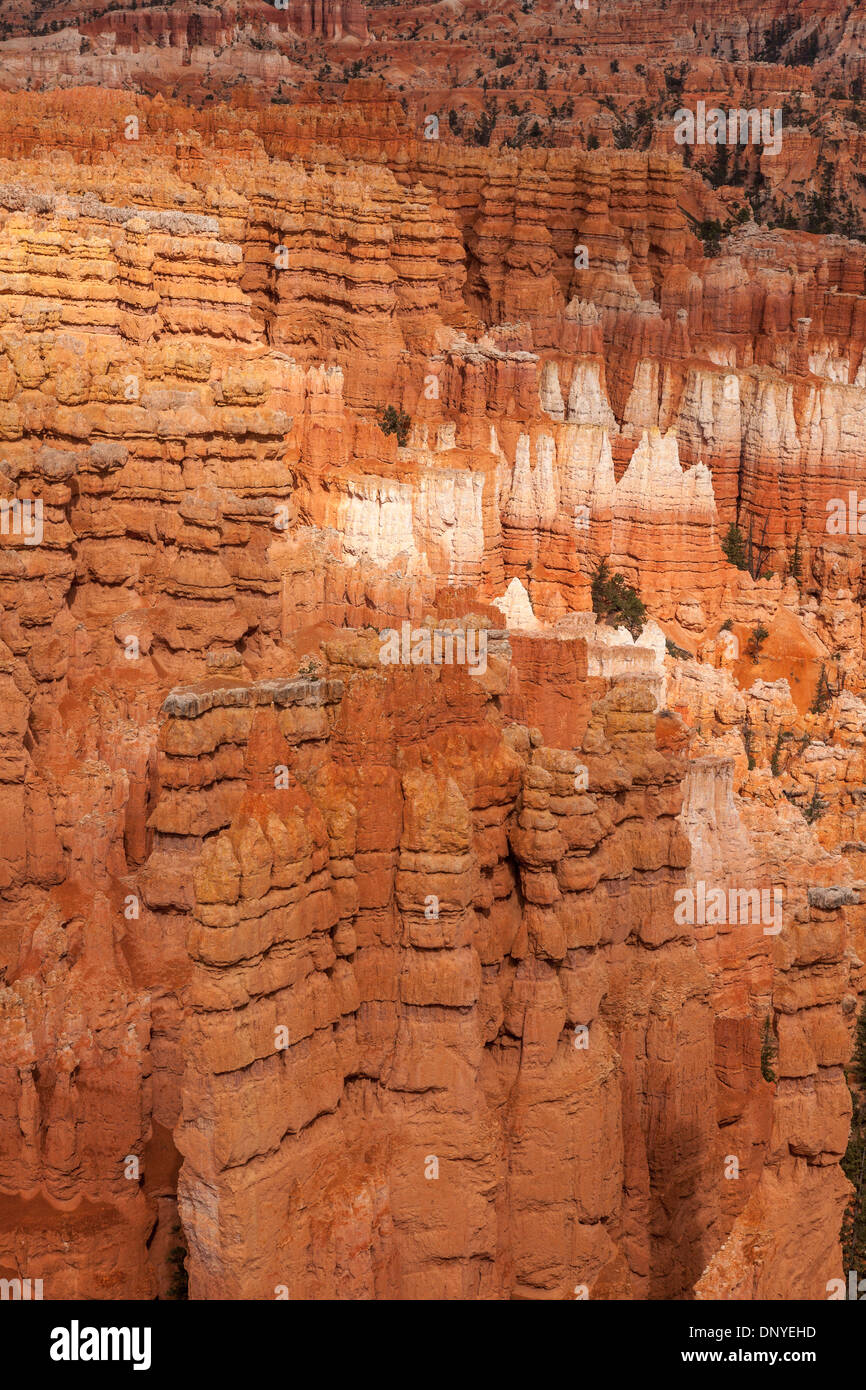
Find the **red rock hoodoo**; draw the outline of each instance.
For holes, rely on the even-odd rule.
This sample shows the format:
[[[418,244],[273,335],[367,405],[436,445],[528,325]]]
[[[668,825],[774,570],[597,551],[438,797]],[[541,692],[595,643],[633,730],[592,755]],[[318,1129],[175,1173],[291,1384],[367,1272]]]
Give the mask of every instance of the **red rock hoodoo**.
[[[0,3],[0,877],[0,1277],[42,1279],[47,1299],[359,1299],[820,1299],[854,1256],[842,1221],[866,1195],[849,1182],[854,1033],[866,997],[866,563],[866,127],[865,6],[744,3],[730,16],[681,0],[639,8],[612,0],[585,12],[554,0],[415,7],[342,0],[80,7]],[[782,144],[679,145],[676,112],[699,105],[779,111]]]

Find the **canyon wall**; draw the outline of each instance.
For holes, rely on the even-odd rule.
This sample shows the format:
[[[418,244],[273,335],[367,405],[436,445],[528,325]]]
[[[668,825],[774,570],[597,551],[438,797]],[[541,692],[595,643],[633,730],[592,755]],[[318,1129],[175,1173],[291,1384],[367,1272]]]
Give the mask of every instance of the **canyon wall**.
[[[683,209],[694,177],[670,151],[464,149],[411,136],[401,106],[365,84],[313,118],[272,106],[195,108],[121,91],[0,96],[0,749],[5,836],[0,868],[0,1275],[44,1278],[47,1297],[175,1297],[179,1257],[193,1298],[822,1298],[839,1272],[850,1100],[844,1072],[864,983],[862,538],[827,532],[827,502],[856,490],[864,462],[866,259],[855,241],[745,225],[710,257]],[[383,661],[383,630],[456,631],[484,662]],[[637,634],[595,620],[592,587],[600,558],[639,587],[647,612]],[[677,909],[707,887],[779,895],[779,916],[716,921]],[[764,553],[754,575],[723,552],[728,525],[752,517]],[[761,1056],[768,1025],[778,1054],[772,1078]]]

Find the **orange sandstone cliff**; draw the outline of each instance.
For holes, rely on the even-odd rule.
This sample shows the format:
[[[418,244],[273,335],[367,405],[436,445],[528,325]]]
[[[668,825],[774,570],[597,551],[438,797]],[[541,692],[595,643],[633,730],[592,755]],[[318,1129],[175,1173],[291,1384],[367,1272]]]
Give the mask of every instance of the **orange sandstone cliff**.
[[[425,77],[424,28],[445,72],[451,32],[419,6],[417,35],[401,35],[399,10],[294,1],[264,21],[260,6],[97,12],[25,40],[6,14],[0,124],[0,963],[0,1275],[43,1279],[46,1298],[315,1299],[821,1299],[840,1272],[851,1104],[846,1074],[864,972],[864,577],[856,495],[866,468],[866,245],[807,210],[817,124],[761,184],[795,212],[782,226],[752,205],[718,237],[706,224],[735,206],[747,166],[723,187],[688,162],[659,124],[645,141],[616,138],[597,84],[552,141],[469,138]],[[853,13],[842,27],[772,26],[755,5],[708,33],[680,3],[666,12],[689,60],[667,85],[695,96],[800,90],[811,114],[835,80],[862,80]],[[650,11],[627,42],[621,4],[606,5],[591,51],[636,104],[659,68]],[[601,559],[638,590],[647,611],[637,625],[603,622],[593,584]],[[457,78],[484,17],[473,7],[452,68],[474,122],[484,93]],[[347,83],[296,91],[314,42]],[[742,918],[695,909],[710,889],[759,900]],[[460,638],[464,660],[407,657],[408,643]],[[496,9],[529,43],[550,7]],[[852,120],[826,167],[839,172],[862,157]],[[854,526],[829,530],[828,515],[854,493]],[[728,529],[738,522],[754,563],[733,563]],[[561,54],[584,46],[569,14]],[[425,138],[425,117],[440,113],[442,138]],[[390,630],[404,659],[383,661]]]

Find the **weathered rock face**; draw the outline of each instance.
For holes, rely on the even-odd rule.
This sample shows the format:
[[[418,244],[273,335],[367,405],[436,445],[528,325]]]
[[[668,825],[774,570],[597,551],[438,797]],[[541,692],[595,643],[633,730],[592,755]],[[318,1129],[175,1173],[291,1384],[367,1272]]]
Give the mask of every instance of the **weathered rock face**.
[[[844,1071],[865,974],[862,559],[856,492],[865,464],[866,255],[856,241],[744,224],[715,255],[693,230],[720,202],[657,129],[649,148],[525,149],[465,145],[442,112],[442,139],[422,138],[429,103],[416,73],[405,102],[379,81],[354,81],[340,100],[263,106],[251,91],[209,108],[102,88],[0,97],[0,812],[0,1275],[44,1278],[47,1297],[176,1297],[180,1246],[193,1298],[821,1298],[837,1274],[850,1106]],[[321,38],[354,52],[367,36],[361,5],[293,2],[276,16],[280,54],[249,45],[247,11],[114,11],[88,20],[81,55],[63,30],[45,37],[45,75],[84,81],[153,70],[152,46],[188,72],[202,49],[252,52],[257,83]],[[775,43],[796,59],[803,34],[771,30],[762,10],[706,33],[678,6],[669,23],[695,42],[686,91],[775,94],[796,70],[759,61]],[[594,621],[591,581],[599,558],[639,588],[649,620],[638,635]],[[751,570],[727,562],[721,544],[735,519],[755,530]],[[853,71],[852,18],[821,60]],[[623,16],[610,5],[597,53],[616,49]],[[387,6],[370,21],[385,34],[405,22]],[[777,1052],[774,1081],[761,1061],[768,1029]],[[842,498],[847,526],[828,530],[828,511]]]
[[[708,1174],[713,1141],[712,1012],[694,946],[671,927],[672,888],[681,878],[689,847],[677,823],[683,757],[657,751],[652,695],[634,683],[597,701],[587,733],[589,790],[575,793],[576,752],[549,748],[521,725],[500,723],[488,696],[466,673],[368,672],[364,646],[341,641],[328,646],[344,680],[286,682],[170,697],[161,739],[164,779],[153,819],[160,856],[172,863],[176,844],[203,841],[192,872],[190,983],[182,1090],[180,1209],[191,1250],[192,1297],[271,1297],[282,1284],[290,1297],[570,1297],[581,1282],[596,1296],[682,1295],[707,1262],[700,1238],[716,1198]],[[661,1108],[643,1112],[619,1065],[619,1052],[641,1057]],[[676,1235],[659,1222],[678,1165],[686,1177]],[[701,1121],[683,1150],[677,1094]],[[508,652],[489,655],[494,688],[506,685]],[[189,786],[201,786],[210,835],[188,800]]]
[[[790,215],[803,230],[855,234],[866,210],[866,195],[859,179],[865,147],[862,114],[866,14],[862,0],[840,9],[830,3],[740,4],[734,15],[708,15],[691,0],[659,0],[636,9],[631,0],[608,0],[590,10],[546,0],[469,0],[459,6],[366,5],[357,0],[235,0],[228,4],[184,0],[165,8],[94,0],[84,9],[54,0],[5,0],[0,6],[1,84],[8,92],[92,85],[195,101],[226,100],[245,108],[279,102],[299,112],[306,137],[327,130],[337,139],[334,111],[322,111],[322,100],[340,96],[351,81],[362,101],[363,121],[347,121],[341,136],[372,145],[384,138],[399,158],[398,124],[417,134],[430,114],[442,121],[442,141],[524,150],[585,148],[675,151],[677,113],[704,107],[777,113],[784,132],[780,147],[735,141],[719,149],[708,143],[683,151],[689,173],[681,204],[699,221],[726,220],[758,204],[764,221]],[[536,251],[545,259],[542,204],[526,200],[523,221],[537,225]],[[532,292],[523,262],[523,303]]]

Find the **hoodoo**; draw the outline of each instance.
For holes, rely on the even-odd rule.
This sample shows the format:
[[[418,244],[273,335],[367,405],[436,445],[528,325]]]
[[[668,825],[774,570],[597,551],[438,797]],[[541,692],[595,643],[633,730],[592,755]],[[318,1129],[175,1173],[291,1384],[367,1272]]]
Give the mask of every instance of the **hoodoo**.
[[[866,475],[866,271],[863,0],[845,8],[742,2],[732,16],[681,3],[578,5],[536,0],[418,6],[325,0],[158,6],[0,2],[0,1159],[0,1296],[71,1300],[815,1301],[862,1297],[866,1233],[866,574],[860,497]],[[132,1311],[109,1344],[89,1311],[75,1354],[151,1360]],[[71,1315],[61,1314],[57,1360],[72,1357]]]

